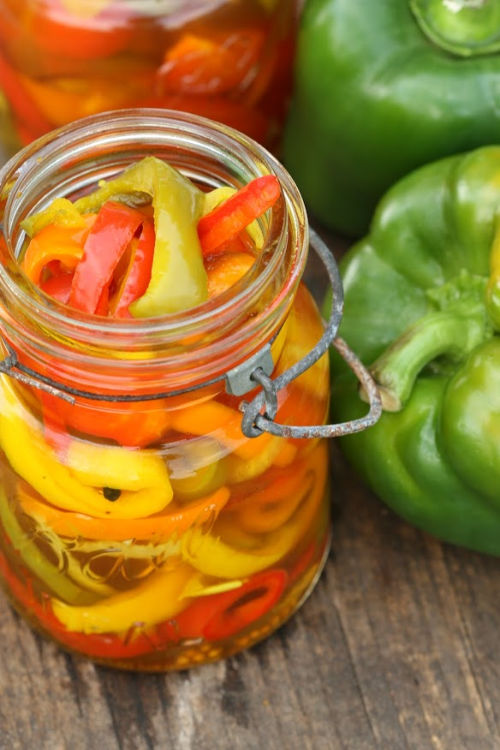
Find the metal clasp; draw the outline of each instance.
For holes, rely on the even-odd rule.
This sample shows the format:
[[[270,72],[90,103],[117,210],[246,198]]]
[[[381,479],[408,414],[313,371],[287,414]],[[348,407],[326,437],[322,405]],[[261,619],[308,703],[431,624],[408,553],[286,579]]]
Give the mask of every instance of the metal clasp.
[[[248,437],[256,437],[264,432],[280,437],[291,438],[330,438],[358,432],[371,426],[377,422],[382,413],[381,399],[375,382],[369,372],[348,346],[344,340],[336,336],[342,318],[344,297],[342,284],[337,264],[330,250],[316,232],[310,229],[310,244],[325,266],[332,289],[332,310],[323,335],[314,348],[306,356],[272,381],[267,372],[265,380],[262,375],[254,372],[250,379],[260,383],[264,389],[250,402],[244,402],[239,406],[243,413],[242,432]],[[363,386],[369,400],[369,411],[364,417],[342,423],[326,425],[294,426],[280,424],[273,421],[277,411],[277,392],[303,373],[323,356],[332,344],[341,355]]]

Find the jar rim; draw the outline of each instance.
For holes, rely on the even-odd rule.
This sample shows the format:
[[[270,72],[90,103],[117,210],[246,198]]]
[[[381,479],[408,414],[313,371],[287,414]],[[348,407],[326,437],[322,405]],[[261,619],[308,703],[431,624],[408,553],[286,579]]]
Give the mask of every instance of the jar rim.
[[[42,137],[16,154],[0,171],[0,189],[10,188],[5,204],[2,228],[6,246],[0,267],[0,312],[12,303],[27,319],[39,321],[63,334],[70,340],[104,342],[112,349],[115,342],[119,349],[132,336],[135,349],[173,343],[180,337],[195,334],[208,326],[213,328],[217,318],[219,329],[231,324],[237,308],[241,310],[260,294],[290,254],[290,236],[293,235],[293,247],[285,277],[272,306],[277,308],[293,295],[302,275],[307,257],[308,237],[306,212],[298,188],[281,163],[263,147],[244,135],[226,126],[192,114],[160,109],[132,109],[102,113],[71,124]],[[119,154],[132,139],[136,145],[139,137],[144,140],[143,155],[151,153],[164,138],[164,144],[170,139],[186,148],[197,148],[208,153],[213,164],[222,163],[224,168],[247,174],[247,181],[262,174],[275,174],[280,182],[282,193],[281,205],[270,210],[269,231],[274,233],[265,263],[260,264],[259,271],[244,288],[231,290],[187,311],[149,318],[118,320],[79,313],[49,298],[25,277],[16,261],[16,248],[12,241],[21,219],[30,213],[27,195],[73,159],[82,164],[91,148],[114,150]],[[67,195],[68,180],[44,193],[46,203],[53,197]],[[220,170],[216,179],[224,180]],[[122,170],[115,165],[114,174]],[[262,314],[273,313],[271,308]]]

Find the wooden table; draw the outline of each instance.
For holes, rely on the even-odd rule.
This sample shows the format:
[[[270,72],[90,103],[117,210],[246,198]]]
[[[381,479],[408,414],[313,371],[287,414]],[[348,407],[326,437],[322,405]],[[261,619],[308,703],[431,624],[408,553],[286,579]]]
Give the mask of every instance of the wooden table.
[[[500,561],[441,544],[401,522],[358,483],[335,452],[331,469],[335,479],[333,548],[319,585],[298,614],[267,641],[228,661],[181,673],[146,675],[115,672],[72,657],[32,633],[2,598],[0,621],[0,748],[7,750],[319,750],[353,749],[496,750],[500,747],[500,691],[498,646],[500,627]]]
[[[334,447],[332,459],[334,526],[332,551],[319,585],[298,614],[267,641],[227,661],[188,672],[153,675],[119,673],[70,656],[34,634],[0,596],[0,750],[276,750],[398,749],[425,750],[498,750],[500,746],[500,672],[499,668],[500,600],[500,561],[438,543],[397,519],[360,485]]]

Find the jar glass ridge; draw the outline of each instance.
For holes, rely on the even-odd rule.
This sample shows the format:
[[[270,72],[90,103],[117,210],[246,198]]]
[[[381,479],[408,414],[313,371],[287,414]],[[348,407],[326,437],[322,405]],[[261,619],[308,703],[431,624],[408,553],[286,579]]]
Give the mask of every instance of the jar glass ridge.
[[[4,409],[0,422],[3,493],[0,516],[4,531],[0,567],[6,589],[15,605],[37,627],[68,648],[115,667],[156,670],[178,668],[222,658],[261,639],[287,619],[311,588],[322,566],[328,539],[327,455],[322,441],[286,440],[265,435],[250,441],[239,432],[239,400],[224,393],[223,383],[203,384],[254,354],[271,339],[277,374],[302,357],[321,335],[321,321],[311,298],[300,282],[307,255],[307,223],[300,195],[282,166],[260,146],[221,125],[177,113],[129,111],[98,116],[45,137],[16,156],[0,173],[1,187],[14,183],[2,207],[4,238],[0,276],[1,331],[22,362],[41,373],[96,393],[147,394],[202,385],[184,396],[133,405],[97,403],[84,398],[63,407],[56,398],[2,377]],[[267,240],[260,260],[239,286],[220,298],[185,313],[123,323],[72,313],[35,290],[15,265],[15,255],[23,241],[19,223],[29,213],[44,207],[56,196],[76,197],[145,155],[162,157],[207,190],[225,183],[237,187],[262,174],[277,174],[284,197],[261,222]],[[280,394],[278,418],[285,423],[324,422],[328,403],[328,364],[325,357]],[[58,486],[47,489],[40,475],[46,467],[56,472]],[[13,440],[28,440],[26,460],[17,453]],[[173,500],[162,504],[163,482],[173,486]],[[124,459],[136,464],[137,478],[126,477]],[[105,608],[121,613],[120,623],[103,616]],[[107,501],[106,487],[121,492],[117,501]],[[62,448],[59,439],[62,425],[70,440]],[[160,591],[166,599],[158,611],[153,604]],[[121,513],[123,498],[132,510]]]

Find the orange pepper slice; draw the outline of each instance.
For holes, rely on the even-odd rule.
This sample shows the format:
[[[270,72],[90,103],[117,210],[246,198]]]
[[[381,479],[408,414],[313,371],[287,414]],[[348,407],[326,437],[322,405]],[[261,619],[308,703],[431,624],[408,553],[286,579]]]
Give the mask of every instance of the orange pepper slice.
[[[264,434],[255,438],[246,438],[241,431],[242,414],[212,399],[212,401],[201,403],[176,411],[171,412],[171,427],[181,433],[211,437],[216,439],[242,459],[248,460],[259,454],[273,439],[270,434]]]
[[[240,280],[255,263],[255,259],[250,253],[230,253],[219,256],[208,262],[206,266],[208,285],[208,294],[210,298],[220,295]]]
[[[102,403],[80,398],[73,404],[46,393],[43,398],[44,412],[44,420],[54,420],[72,430],[84,434],[113,440],[121,445],[142,447],[158,441],[170,426],[170,415],[164,400],[126,403]],[[53,375],[53,371],[48,369],[48,374]]]
[[[138,519],[108,519],[96,518],[79,513],[62,511],[37,499],[20,485],[18,491],[18,499],[23,512],[35,520],[47,525],[58,535],[68,537],[78,537],[95,540],[123,541],[129,539],[149,539],[159,542],[175,535],[180,536],[191,527],[199,526],[216,518],[228,501],[231,491],[226,487],[221,487],[213,493],[185,506],[167,514],[160,514]]]
[[[234,507],[235,517],[235,525],[250,533],[266,533],[277,529],[287,522],[310,491],[315,479],[314,471],[308,471],[308,464],[303,464],[295,471],[291,470],[286,472],[280,471],[265,487],[250,494]]]
[[[58,261],[66,271],[74,269],[83,255],[84,244],[96,219],[96,215],[81,216],[84,223],[82,227],[73,227],[51,224],[45,227],[32,238],[25,252],[21,265],[23,270],[33,283],[39,285],[42,273],[45,267],[54,261]]]
[[[243,29],[230,33],[221,33],[207,38],[187,32],[166,52],[165,61],[159,71],[160,86],[165,93],[212,95],[222,94],[245,84],[251,73],[258,63],[264,40],[264,35],[262,31],[250,29]]]

